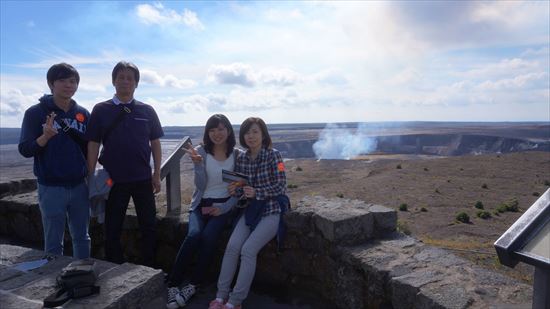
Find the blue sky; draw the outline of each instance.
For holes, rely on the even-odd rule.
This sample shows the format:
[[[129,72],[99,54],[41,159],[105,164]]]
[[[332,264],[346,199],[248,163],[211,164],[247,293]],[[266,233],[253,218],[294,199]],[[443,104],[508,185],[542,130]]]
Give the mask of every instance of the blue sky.
[[[5,1],[1,2],[0,91],[0,127],[20,127],[24,111],[48,91],[45,76],[47,69],[55,63],[66,62],[75,66],[82,77],[75,99],[91,111],[94,104],[112,97],[111,70],[120,59],[134,62],[140,69],[142,77],[135,97],[154,106],[163,125],[203,125],[208,117],[215,113],[224,113],[236,125],[249,116],[260,116],[270,123],[373,121],[550,121],[550,10],[548,1],[432,2],[399,1],[337,2],[191,2],[169,1],[154,2],[112,1]]]

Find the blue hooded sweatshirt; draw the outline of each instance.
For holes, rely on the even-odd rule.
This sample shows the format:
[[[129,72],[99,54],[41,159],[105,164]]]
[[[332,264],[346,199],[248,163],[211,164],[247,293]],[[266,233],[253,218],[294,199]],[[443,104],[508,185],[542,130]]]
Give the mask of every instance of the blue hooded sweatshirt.
[[[52,137],[43,148],[35,140],[42,135],[46,117],[53,110],[58,116],[56,120],[60,119],[76,132],[79,136],[83,138],[87,125],[90,114],[86,109],[78,105],[75,101],[71,100],[72,106],[66,113],[55,105],[52,95],[45,95],[39,99],[40,103],[30,107],[25,113],[22,125],[20,140],[18,148],[20,153],[25,157],[34,157],[34,173],[39,184],[53,186],[73,186],[82,183],[87,175],[87,171],[86,160],[81,148],[71,137],[68,133],[64,132],[56,121],[54,124],[59,133]]]

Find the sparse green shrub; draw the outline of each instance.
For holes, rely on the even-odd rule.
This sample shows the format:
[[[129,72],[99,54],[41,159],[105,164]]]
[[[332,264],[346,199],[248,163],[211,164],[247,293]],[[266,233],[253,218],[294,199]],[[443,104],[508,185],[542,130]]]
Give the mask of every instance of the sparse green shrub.
[[[539,192],[533,192],[532,195],[537,197],[541,195],[540,194]]]
[[[396,167],[396,169],[402,169],[401,163],[400,165],[399,163]]]
[[[407,211],[408,209],[408,205],[406,203],[402,203],[401,205],[400,203],[399,210],[402,211]]]
[[[544,183],[545,186],[550,186],[550,181],[549,180],[545,180]]]
[[[423,207],[421,207],[420,211],[423,212],[427,212],[428,211],[427,208]]]
[[[299,166],[297,166],[296,169],[296,171],[303,171],[303,169]]]
[[[488,185],[485,183],[483,184],[482,184],[481,188],[486,189],[488,189]]]
[[[401,220],[397,220],[397,224],[396,229],[397,231],[406,235],[411,235],[411,232],[408,226],[405,222]]]
[[[435,190],[435,193],[441,194],[441,193],[437,187]]]
[[[425,167],[424,170],[425,171],[429,171],[429,169]]]
[[[519,204],[518,200],[514,198],[505,203],[507,211],[514,212],[518,212],[519,210]]]
[[[468,223],[470,222],[470,218],[468,214],[464,212],[461,212],[456,215],[456,220],[463,223]]]
[[[287,188],[291,189],[298,188],[298,185],[294,184],[289,184],[288,183]]]
[[[447,179],[447,183],[451,183],[451,180],[449,179]]]
[[[491,218],[491,214],[487,211],[483,210],[481,210],[477,212],[477,217],[481,218],[482,219],[487,219]]]
[[[507,211],[507,207],[506,204],[502,204],[500,205],[496,208],[497,213],[498,212],[499,213],[503,213]]]
[[[460,167],[460,171],[463,171],[465,169],[461,168]]]
[[[503,203],[497,207],[496,211],[500,213],[509,212],[518,212],[519,210],[519,203],[517,199],[515,198]]]
[[[480,209],[484,209],[484,206],[482,202],[481,201],[477,201],[474,206],[475,208]]]
[[[344,198],[344,194],[342,193],[337,193],[336,196],[340,198]]]

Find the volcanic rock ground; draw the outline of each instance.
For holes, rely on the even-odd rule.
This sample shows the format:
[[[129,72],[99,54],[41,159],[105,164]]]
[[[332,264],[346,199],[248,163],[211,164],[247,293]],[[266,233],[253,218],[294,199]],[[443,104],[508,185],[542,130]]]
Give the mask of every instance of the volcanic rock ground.
[[[341,160],[291,159],[286,162],[289,195],[293,203],[308,195],[318,195],[362,200],[398,209],[401,204],[407,203],[407,211],[398,211],[399,229],[428,244],[449,249],[483,266],[527,282],[531,284],[533,268],[521,262],[514,270],[499,264],[493,245],[498,238],[550,185],[550,152],[527,151],[523,152],[501,154],[465,155],[452,157],[390,154],[362,156],[352,160]],[[32,173],[32,159],[24,159],[17,153],[17,145],[0,145],[0,182],[34,177]],[[187,157],[182,160],[182,192],[183,212],[188,205],[193,187],[192,165]],[[507,128],[507,136],[537,138],[547,141],[550,130],[546,127],[522,131],[518,128]],[[520,212],[497,213],[497,206],[516,198]],[[478,200],[491,215],[488,219],[477,218],[476,213],[480,210],[473,207]],[[165,193],[158,195],[159,215],[166,212]],[[456,214],[463,211],[470,215],[470,223],[456,222]],[[170,153],[163,140],[164,158]],[[314,138],[315,132],[305,131],[308,139]],[[283,138],[274,133],[275,141]],[[284,136],[297,136],[295,131]],[[199,132],[193,138],[196,145]],[[297,138],[302,140],[304,132]],[[171,142],[172,147],[178,142]]]

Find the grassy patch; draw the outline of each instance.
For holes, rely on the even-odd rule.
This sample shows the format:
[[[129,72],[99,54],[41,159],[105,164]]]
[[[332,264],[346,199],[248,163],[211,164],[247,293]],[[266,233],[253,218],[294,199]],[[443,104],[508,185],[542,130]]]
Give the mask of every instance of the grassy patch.
[[[344,194],[342,193],[337,193],[336,196],[340,198],[344,198]]]
[[[405,203],[403,203],[399,205],[399,210],[402,211],[407,211],[408,209],[408,205]]]
[[[455,218],[457,222],[468,223],[470,222],[470,218],[468,214],[464,212],[461,212],[457,214]]]
[[[411,235],[411,233],[410,229],[407,224],[407,223],[401,220],[397,220],[397,228],[396,226],[397,231],[406,235]]]
[[[298,185],[294,184],[290,183],[292,184],[287,184],[287,188],[292,189],[298,188]]]
[[[514,198],[501,204],[496,208],[496,211],[500,213],[509,212],[518,212],[519,210],[519,203],[517,199]]]
[[[421,207],[420,211],[423,212],[427,212],[428,211],[426,207]]]
[[[299,166],[297,166],[296,169],[296,171],[303,171],[303,169]]]
[[[481,201],[477,201],[474,206],[475,208],[480,209],[484,209],[484,206],[482,202]]]
[[[476,215],[478,215],[476,216],[482,219],[487,219],[491,218],[491,214],[487,211],[483,210],[479,210],[481,211],[478,211]]]

